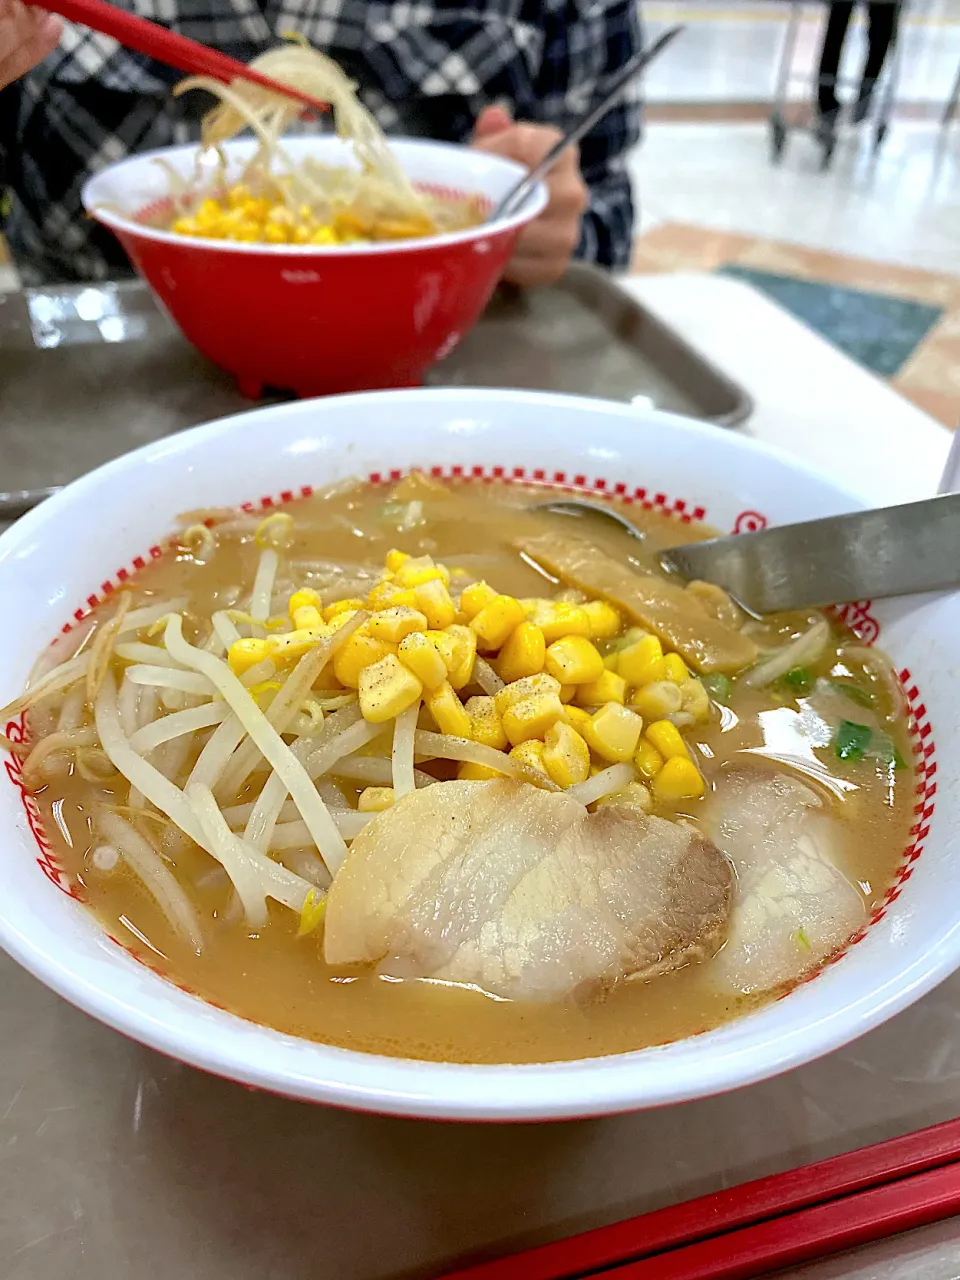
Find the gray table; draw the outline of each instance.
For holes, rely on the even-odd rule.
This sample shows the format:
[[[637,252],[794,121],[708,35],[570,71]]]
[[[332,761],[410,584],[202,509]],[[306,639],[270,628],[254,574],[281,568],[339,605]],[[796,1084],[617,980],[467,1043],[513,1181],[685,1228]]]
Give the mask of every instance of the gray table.
[[[72,1009],[0,955],[0,1278],[10,1280],[241,1280],[359,1280],[436,1275],[452,1262],[543,1241],[956,1116],[960,1097],[960,976],[861,1042],[803,1069],[735,1094],[646,1114],[549,1126],[467,1127],[351,1115],[272,1098],[198,1073],[133,1044]],[[145,386],[126,345],[114,342],[90,355],[88,392],[100,388],[103,410],[78,423],[70,410],[79,389],[47,378],[31,382],[27,400],[11,406],[0,377],[0,455],[4,488],[60,481],[189,419],[195,421],[235,408],[231,384],[204,365],[185,381],[180,350],[176,378],[157,376]],[[960,1226],[948,1222],[850,1256],[803,1268],[798,1276],[852,1280],[956,1280],[960,1275]]]

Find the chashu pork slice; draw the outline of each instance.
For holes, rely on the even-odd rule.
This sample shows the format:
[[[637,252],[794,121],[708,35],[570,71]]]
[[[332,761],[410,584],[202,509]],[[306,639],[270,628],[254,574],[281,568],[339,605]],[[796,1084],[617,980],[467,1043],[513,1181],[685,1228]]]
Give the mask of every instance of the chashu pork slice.
[[[738,877],[728,940],[711,968],[719,984],[739,993],[761,992],[798,980],[841,947],[866,920],[866,902],[857,888],[842,870],[842,832],[813,789],[787,774],[745,768],[732,771],[719,781],[708,807],[706,824],[717,844],[732,862]]]
[[[373,821],[356,838],[330,892],[325,921],[325,958],[332,966],[370,962],[395,975],[427,977],[475,985],[505,998],[543,1001],[563,998],[586,985],[660,972],[712,953],[723,942],[730,906],[732,871],[716,847],[692,828],[608,804],[592,814],[568,796],[508,780],[444,782],[411,794]]]

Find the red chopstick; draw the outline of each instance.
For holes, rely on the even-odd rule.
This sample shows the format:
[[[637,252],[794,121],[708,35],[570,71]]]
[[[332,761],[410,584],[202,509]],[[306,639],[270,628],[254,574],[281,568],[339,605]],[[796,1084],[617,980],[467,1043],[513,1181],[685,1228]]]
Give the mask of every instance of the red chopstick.
[[[236,78],[241,78],[300,102],[315,111],[326,112],[330,107],[323,102],[251,69],[245,64],[220,52],[141,17],[120,9],[104,0],[27,0],[31,5],[48,11],[112,37],[125,47],[144,54],[190,75],[205,75],[226,83]]]
[[[789,1266],[795,1259],[778,1260],[796,1232],[797,1246],[814,1250],[803,1254],[807,1259],[960,1212],[960,1118],[781,1174],[773,1175],[448,1275],[444,1280],[571,1280],[612,1268],[616,1280],[716,1280],[765,1274],[763,1270],[704,1270],[743,1247],[755,1252],[737,1266]],[[666,1271],[670,1258],[681,1259],[688,1269]],[[851,1235],[850,1243],[836,1243],[847,1229]]]

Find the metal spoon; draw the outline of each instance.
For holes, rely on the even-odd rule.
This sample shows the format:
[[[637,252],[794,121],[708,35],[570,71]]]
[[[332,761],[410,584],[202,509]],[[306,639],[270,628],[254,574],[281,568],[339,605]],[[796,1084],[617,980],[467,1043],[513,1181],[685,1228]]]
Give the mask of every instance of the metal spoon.
[[[842,515],[682,545],[659,552],[660,565],[689,579],[702,579],[722,587],[752,612],[760,614],[802,607],[819,607],[859,600],[872,600],[960,587],[960,494],[950,493],[908,504]],[[572,499],[544,503],[538,508],[560,514],[605,518],[642,540],[644,535],[620,514],[597,503]]]
[[[61,486],[52,486],[30,490],[20,490],[9,492],[0,492],[0,520],[12,520],[19,517],[59,491]]]
[[[580,141],[615,104],[628,84],[655,59],[670,42],[684,29],[683,25],[677,25],[664,31],[649,47],[633,57],[622,69],[602,99],[567,129],[561,138],[542,160],[511,188],[486,218],[490,223],[514,213],[525,200],[535,186],[551,169],[562,152],[568,147]]]

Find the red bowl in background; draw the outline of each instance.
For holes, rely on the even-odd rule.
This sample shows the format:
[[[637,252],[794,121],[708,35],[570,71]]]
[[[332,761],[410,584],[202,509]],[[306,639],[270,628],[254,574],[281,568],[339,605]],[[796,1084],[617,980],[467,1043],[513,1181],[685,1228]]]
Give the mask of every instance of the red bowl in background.
[[[479,318],[506,266],[521,228],[544,209],[547,194],[541,184],[515,215],[468,230],[418,240],[334,246],[267,245],[195,239],[159,230],[142,220],[167,202],[173,210],[170,168],[189,182],[195,170],[197,147],[185,146],[144,153],[108,167],[87,182],[82,196],[85,209],[117,235],[132,262],[191,343],[209,359],[234,375],[243,394],[255,397],[266,387],[292,391],[301,396],[418,385],[429,367],[451,351]],[[481,196],[492,207],[525,171],[513,162],[457,146],[417,140],[391,140],[391,146],[412,181],[426,189]],[[348,149],[334,136],[285,139],[284,150],[295,160],[309,155],[327,164],[349,164]],[[253,141],[227,143],[228,181],[235,181],[256,147]]]

